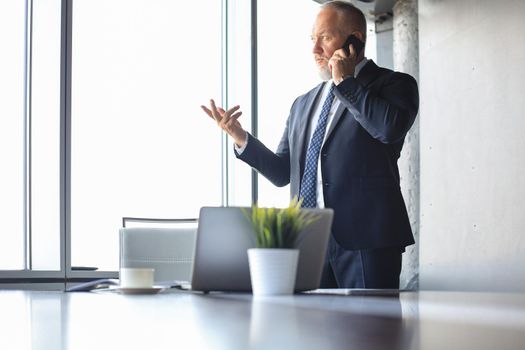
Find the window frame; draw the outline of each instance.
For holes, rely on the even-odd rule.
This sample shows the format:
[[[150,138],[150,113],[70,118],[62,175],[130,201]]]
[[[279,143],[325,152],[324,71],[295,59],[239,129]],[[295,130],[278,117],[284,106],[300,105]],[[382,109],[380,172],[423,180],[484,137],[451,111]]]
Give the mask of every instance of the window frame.
[[[63,224],[64,216],[64,183],[65,157],[63,140],[65,135],[64,121],[65,115],[64,105],[67,87],[65,83],[66,78],[67,58],[66,28],[68,24],[68,10],[72,0],[61,0],[61,17],[60,88],[60,198],[60,249],[60,270],[34,270],[32,264],[32,237],[31,214],[32,197],[31,188],[31,142],[32,92],[32,58],[33,0],[26,0],[25,23],[25,37],[24,102],[24,187],[24,266],[24,270],[0,270],[0,283],[11,284],[40,283],[65,283],[66,275],[66,239],[65,228]]]
[[[0,270],[0,284],[5,284],[24,286],[31,283],[52,284],[63,284],[65,289],[67,283],[91,280],[97,278],[118,278],[118,271],[85,271],[73,270],[71,264],[71,100],[72,54],[72,36],[73,0],[61,0],[60,59],[60,204],[60,270],[33,270],[31,262],[32,251],[31,242],[31,150],[30,146],[31,114],[32,22],[33,0],[26,0],[25,27],[25,73],[24,80],[25,88],[24,115],[25,123],[24,196],[24,270]],[[251,135],[257,136],[258,103],[257,76],[257,0],[250,0],[251,76]],[[222,7],[221,20],[222,41],[221,46],[222,68],[221,77],[221,98],[222,105],[228,107],[228,73],[228,12],[229,0],[221,0]],[[221,148],[222,180],[222,206],[230,205],[230,197],[229,178],[231,165],[228,160],[231,150],[229,137],[224,133]],[[251,195],[252,203],[256,203],[258,196],[258,175],[256,171],[251,170]]]

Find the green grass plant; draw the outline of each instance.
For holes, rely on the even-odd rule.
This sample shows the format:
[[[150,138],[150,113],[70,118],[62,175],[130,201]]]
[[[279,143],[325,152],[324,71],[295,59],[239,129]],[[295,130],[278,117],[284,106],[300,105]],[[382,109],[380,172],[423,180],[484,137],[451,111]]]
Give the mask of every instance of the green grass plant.
[[[296,198],[293,198],[287,208],[263,208],[253,205],[250,210],[242,210],[250,221],[252,225],[256,240],[256,248],[285,248],[290,249],[295,247],[301,232],[305,227],[317,220],[317,216],[300,209],[302,201]]]

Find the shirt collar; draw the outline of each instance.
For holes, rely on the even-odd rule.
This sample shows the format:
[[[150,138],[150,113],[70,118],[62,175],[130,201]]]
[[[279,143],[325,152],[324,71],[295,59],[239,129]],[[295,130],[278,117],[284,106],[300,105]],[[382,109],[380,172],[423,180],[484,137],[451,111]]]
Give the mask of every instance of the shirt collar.
[[[357,77],[359,73],[369,60],[365,57],[355,66],[354,77]]]

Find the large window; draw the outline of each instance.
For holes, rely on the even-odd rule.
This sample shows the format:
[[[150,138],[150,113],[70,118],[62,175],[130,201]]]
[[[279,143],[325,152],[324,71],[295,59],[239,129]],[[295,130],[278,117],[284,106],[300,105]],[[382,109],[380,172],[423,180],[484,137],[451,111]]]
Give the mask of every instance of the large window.
[[[310,36],[319,5],[313,1],[295,0],[280,1],[276,0],[258,1],[258,137],[269,148],[275,151],[283,133],[288,115],[293,102],[299,96],[307,92],[321,82],[313,58]],[[269,206],[287,206],[289,201],[289,186],[281,188],[276,187],[263,177],[259,176],[258,196],[260,205]]]
[[[122,217],[196,218],[201,206],[248,205],[257,192],[260,205],[283,206],[288,203],[289,189],[275,187],[259,175],[258,188],[252,188],[252,169],[234,157],[232,142],[198,107],[213,98],[225,108],[240,104],[244,115],[239,119],[247,131],[258,127],[258,137],[273,150],[278,146],[291,104],[296,98],[320,82],[311,56],[310,30],[318,7],[316,2],[300,0],[279,1],[209,0],[182,2],[170,0],[8,0],[0,2],[0,37],[4,53],[0,57],[0,157],[3,167],[0,185],[0,278],[48,278],[113,276],[118,267],[118,234]],[[77,272],[77,267],[94,267],[98,272]],[[255,43],[253,29],[256,22],[258,35]]]
[[[0,106],[0,159],[2,163],[2,177],[0,183],[0,221],[2,225],[0,237],[0,270],[38,270],[57,271],[61,269],[60,241],[60,105],[60,0],[45,1],[1,1],[0,6],[0,33],[3,50],[0,60],[0,95],[4,97]]]
[[[228,0],[226,25],[222,27],[226,30],[227,48],[227,58],[225,66],[226,80],[223,84],[226,88],[225,101],[229,107],[240,104],[243,114],[239,120],[244,129],[250,131],[252,127],[252,79],[251,52],[252,46],[251,17],[251,2],[246,0]],[[251,178],[251,168],[235,157],[232,140],[228,138],[225,149],[227,157],[227,166],[225,167],[227,183],[226,199],[225,204],[239,206],[248,206],[252,203]]]
[[[31,234],[31,270],[60,270],[61,265],[60,242],[60,103],[60,62],[61,4],[60,0],[33,1],[32,32],[31,76],[30,169],[30,199],[31,207],[29,219]]]
[[[0,1],[0,41],[2,45],[2,53],[0,57],[0,94],[1,98],[0,109],[0,161],[2,165],[0,188],[0,220],[1,224],[0,239],[0,269],[24,269],[24,163],[25,158],[24,133],[24,104],[25,86],[24,81],[25,5],[23,1],[13,1]]]
[[[76,0],[73,7],[71,130],[71,258],[72,266],[92,266],[102,270],[118,270],[118,232],[123,216],[166,218],[196,218],[201,205],[221,205],[221,134],[219,129],[198,107],[213,98],[221,103],[221,2],[216,0],[181,2],[168,0]]]

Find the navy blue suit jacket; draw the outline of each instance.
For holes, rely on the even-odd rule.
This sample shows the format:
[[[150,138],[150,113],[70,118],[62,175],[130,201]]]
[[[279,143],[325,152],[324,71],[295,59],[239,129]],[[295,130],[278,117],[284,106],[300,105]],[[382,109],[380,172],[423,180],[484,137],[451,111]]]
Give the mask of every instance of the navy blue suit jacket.
[[[333,236],[342,247],[352,250],[391,247],[404,247],[414,243],[407,213],[400,189],[399,180],[398,160],[405,136],[416,118],[419,104],[417,82],[409,75],[378,67],[373,61],[368,61],[356,78],[348,78],[335,88],[335,97],[342,101],[334,116],[325,142],[321,150],[320,161],[323,183],[324,202],[326,207],[334,209]],[[248,135],[248,144],[243,153],[237,156],[251,166],[277,186],[284,186],[290,183],[291,197],[298,195],[308,143],[308,125],[313,113],[313,109],[323,87],[323,83],[298,98],[293,103],[282,138],[276,152],[272,152],[253,136]]]

